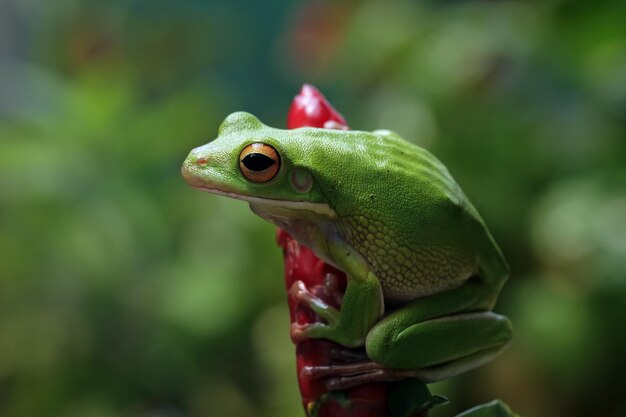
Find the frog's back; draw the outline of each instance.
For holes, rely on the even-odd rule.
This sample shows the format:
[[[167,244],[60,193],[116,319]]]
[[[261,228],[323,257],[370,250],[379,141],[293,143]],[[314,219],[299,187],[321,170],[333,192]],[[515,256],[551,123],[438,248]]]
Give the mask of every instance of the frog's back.
[[[328,169],[341,169],[332,174],[325,185],[329,199],[341,218],[337,226],[344,239],[367,259],[380,281],[387,301],[397,304],[459,286],[478,271],[479,250],[486,250],[483,246],[467,240],[479,233],[485,234],[488,242],[492,241],[478,214],[443,164],[429,152],[406,141],[392,132],[378,131],[372,133],[345,137],[346,152],[336,149],[331,159],[339,158],[329,164]]]

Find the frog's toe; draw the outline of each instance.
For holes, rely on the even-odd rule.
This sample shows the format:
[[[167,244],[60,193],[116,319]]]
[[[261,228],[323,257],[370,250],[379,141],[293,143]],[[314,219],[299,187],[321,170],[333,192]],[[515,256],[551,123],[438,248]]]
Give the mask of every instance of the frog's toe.
[[[365,366],[359,373],[348,373],[330,377],[326,380],[325,384],[328,390],[334,391],[347,389],[364,384],[383,382],[388,382],[397,381],[411,377],[419,377],[419,371],[387,368],[373,362],[367,370]]]
[[[291,323],[290,334],[293,343],[296,344],[308,339],[317,338],[315,334],[324,331],[322,330],[328,327],[328,326],[322,323],[309,323],[305,324],[295,323]]]
[[[289,290],[289,297],[294,300],[309,307],[316,314],[330,325],[334,325],[339,319],[339,311],[327,303],[326,301],[314,294],[308,289],[303,281],[298,280],[293,283]]]
[[[346,364],[335,364],[320,366],[306,366],[301,369],[301,377],[307,379],[316,379],[328,377],[334,377],[336,378],[351,375],[356,375],[382,369],[384,366],[371,361],[365,361],[365,362]]]
[[[299,302],[306,302],[312,295],[302,280],[296,280],[291,286],[288,292],[289,297]]]

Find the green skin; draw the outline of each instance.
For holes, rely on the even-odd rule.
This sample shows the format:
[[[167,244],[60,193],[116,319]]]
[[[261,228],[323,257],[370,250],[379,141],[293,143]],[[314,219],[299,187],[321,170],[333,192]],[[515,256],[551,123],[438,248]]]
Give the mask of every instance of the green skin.
[[[399,379],[411,376],[432,382],[454,376],[488,362],[508,345],[513,334],[507,318],[490,312],[508,275],[508,266],[482,219],[442,163],[427,151],[406,141],[391,131],[368,132],[306,128],[283,130],[265,126],[251,114],[239,112],[229,115],[221,125],[216,139],[191,151],[182,168],[183,176],[189,184],[202,190],[247,201],[255,213],[282,228],[324,260],[347,274],[347,288],[339,311],[310,293],[302,282],[296,282],[289,293],[320,316],[326,322],[292,326],[292,336],[296,342],[307,338],[325,338],[349,348],[364,346],[369,360],[364,363],[305,369],[310,377],[330,377],[329,388],[339,389],[367,382]],[[280,168],[271,180],[261,183],[252,182],[243,175],[239,160],[241,151],[250,143],[263,143],[275,148],[280,158]]]

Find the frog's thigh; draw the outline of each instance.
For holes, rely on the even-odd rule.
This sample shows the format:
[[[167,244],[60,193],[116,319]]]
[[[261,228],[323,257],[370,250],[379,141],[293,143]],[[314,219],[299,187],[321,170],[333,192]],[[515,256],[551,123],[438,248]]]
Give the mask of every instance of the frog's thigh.
[[[509,343],[512,333],[510,323],[506,317],[489,312],[471,312],[452,315],[428,320],[399,328],[396,320],[383,320],[370,331],[366,340],[366,347],[368,355],[372,360],[390,368],[413,369],[444,367],[436,372],[442,376],[434,379],[446,378],[460,373],[487,362]],[[399,313],[411,315],[408,311],[401,310],[393,313],[392,316]]]

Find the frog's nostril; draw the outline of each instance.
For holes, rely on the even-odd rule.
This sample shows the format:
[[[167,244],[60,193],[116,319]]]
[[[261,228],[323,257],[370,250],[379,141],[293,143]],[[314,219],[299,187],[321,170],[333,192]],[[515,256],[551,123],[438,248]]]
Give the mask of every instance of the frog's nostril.
[[[203,157],[201,157],[197,159],[196,162],[197,165],[202,166],[206,165],[207,161],[207,159]]]

